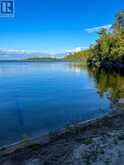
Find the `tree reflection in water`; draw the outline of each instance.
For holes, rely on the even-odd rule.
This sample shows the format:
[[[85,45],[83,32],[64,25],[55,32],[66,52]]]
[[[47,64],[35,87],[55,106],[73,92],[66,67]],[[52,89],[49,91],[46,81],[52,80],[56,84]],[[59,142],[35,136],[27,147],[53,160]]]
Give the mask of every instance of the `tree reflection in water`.
[[[103,96],[101,95],[107,94],[108,96],[108,98],[110,98],[112,102],[116,102],[117,101],[121,98],[124,98],[124,77],[117,73],[110,71],[101,70],[96,68],[90,69],[92,68],[88,68],[88,70],[89,74],[95,78],[96,84],[98,90],[100,95]]]
[[[120,99],[124,99],[124,76],[122,74],[115,72],[111,70],[111,71],[95,68],[91,68],[87,67],[87,65],[82,63],[78,63],[76,64],[71,64],[67,65],[72,69],[76,69],[77,68],[81,70],[87,70],[90,77],[94,79],[95,84],[98,91],[98,95],[99,93],[100,97],[102,97],[106,95],[107,97],[111,102],[111,107],[109,108],[113,109],[113,106],[117,108],[124,108],[124,103],[120,105],[119,106],[118,102]],[[102,105],[99,106],[102,107]]]

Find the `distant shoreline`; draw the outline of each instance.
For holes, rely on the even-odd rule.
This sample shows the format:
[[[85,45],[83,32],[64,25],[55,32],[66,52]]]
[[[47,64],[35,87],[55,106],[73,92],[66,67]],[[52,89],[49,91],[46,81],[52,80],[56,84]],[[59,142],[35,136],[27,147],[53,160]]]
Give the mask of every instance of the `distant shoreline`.
[[[34,57],[26,58],[26,57],[21,59],[5,60],[0,60],[0,62],[67,62],[65,61],[70,62],[75,62],[75,61],[77,62],[86,61],[89,56],[89,50],[81,50],[83,51],[72,53],[71,53],[62,57],[59,57],[55,56],[57,57],[48,56],[44,57],[46,56],[40,57]]]

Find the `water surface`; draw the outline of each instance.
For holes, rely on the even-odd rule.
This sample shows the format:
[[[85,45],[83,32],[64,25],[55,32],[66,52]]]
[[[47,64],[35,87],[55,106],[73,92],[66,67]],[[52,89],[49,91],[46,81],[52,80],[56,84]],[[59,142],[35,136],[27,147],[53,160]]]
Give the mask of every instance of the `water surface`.
[[[103,87],[105,84],[104,79],[105,75],[102,73],[103,77],[98,78],[96,71],[93,72],[87,69],[87,67],[82,65],[64,62],[10,62],[4,62],[0,64],[0,145],[8,144],[13,143],[19,140],[23,139],[24,136],[34,136],[46,133],[50,131],[64,127],[70,124],[95,118],[103,115],[109,111],[111,107],[111,102],[108,96],[108,92],[112,94],[109,90],[110,85]],[[108,83],[114,83],[117,81],[113,79]],[[103,83],[102,87],[98,85]],[[106,86],[108,82],[107,79]]]

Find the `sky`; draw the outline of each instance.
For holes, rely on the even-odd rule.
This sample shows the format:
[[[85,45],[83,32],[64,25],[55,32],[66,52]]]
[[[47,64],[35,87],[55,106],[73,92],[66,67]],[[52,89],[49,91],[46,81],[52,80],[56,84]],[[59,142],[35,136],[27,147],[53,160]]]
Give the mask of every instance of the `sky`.
[[[34,51],[34,50],[48,52],[61,52],[65,50],[69,50],[77,48],[87,48],[90,44],[94,42],[98,36],[94,31],[100,26],[110,26],[112,23],[117,12],[124,9],[124,0],[15,0],[15,18],[6,18],[0,17],[0,49],[10,49]]]

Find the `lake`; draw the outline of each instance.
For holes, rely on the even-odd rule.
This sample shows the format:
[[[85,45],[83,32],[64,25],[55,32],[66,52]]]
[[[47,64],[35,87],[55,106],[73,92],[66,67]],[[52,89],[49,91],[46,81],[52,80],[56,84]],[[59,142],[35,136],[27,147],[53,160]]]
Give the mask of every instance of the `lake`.
[[[118,98],[122,94],[115,91],[115,87],[122,87],[124,83],[124,78],[119,75],[113,75],[109,73],[99,72],[96,70],[90,70],[83,64],[64,62],[1,62],[0,65],[0,145],[10,144],[22,139],[26,136],[32,137],[47,133],[51,131],[65,127],[71,124],[99,117],[113,110],[113,106],[114,100]]]

